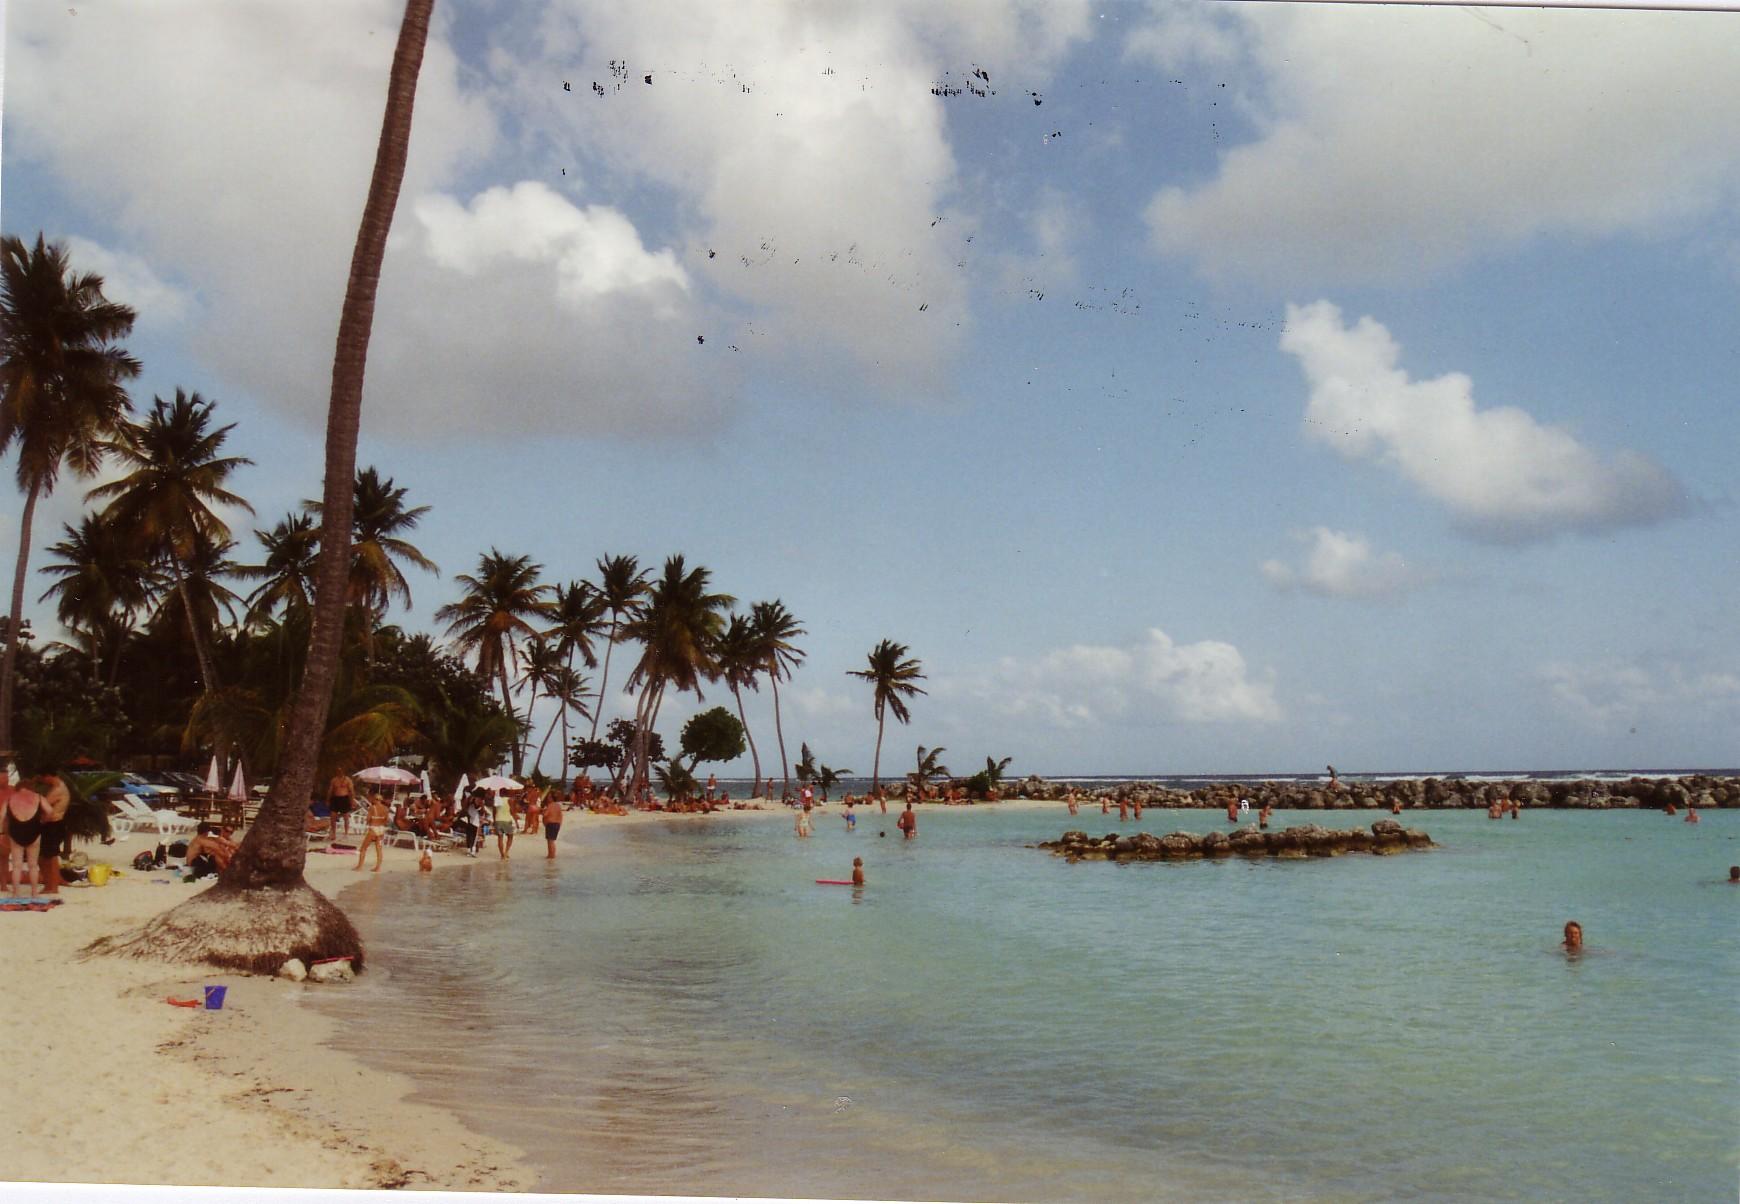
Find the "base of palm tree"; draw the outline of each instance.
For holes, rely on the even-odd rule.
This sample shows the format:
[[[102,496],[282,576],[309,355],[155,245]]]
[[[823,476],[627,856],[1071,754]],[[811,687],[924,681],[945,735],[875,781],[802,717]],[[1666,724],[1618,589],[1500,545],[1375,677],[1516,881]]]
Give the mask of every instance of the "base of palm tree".
[[[297,958],[307,965],[330,958],[349,957],[355,970],[364,968],[361,938],[347,917],[325,896],[303,882],[288,889],[268,888],[246,890],[220,883],[157,916],[138,929],[93,941],[80,956],[114,956],[202,965],[250,974],[273,975],[288,959]]]

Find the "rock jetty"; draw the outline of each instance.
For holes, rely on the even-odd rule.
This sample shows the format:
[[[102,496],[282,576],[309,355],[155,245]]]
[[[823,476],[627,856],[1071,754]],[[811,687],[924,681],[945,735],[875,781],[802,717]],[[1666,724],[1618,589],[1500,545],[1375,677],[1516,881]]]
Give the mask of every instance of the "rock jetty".
[[[1212,832],[1202,835],[1181,831],[1161,836],[1150,833],[1111,833],[1099,838],[1080,830],[1066,831],[1057,842],[1042,842],[1037,846],[1069,859],[1126,860],[1163,860],[1231,856],[1296,858],[1337,856],[1352,852],[1382,855],[1437,847],[1426,832],[1407,829],[1394,820],[1378,820],[1367,830],[1358,828],[1339,830],[1313,824],[1263,832],[1255,823],[1231,832]]]
[[[1664,809],[1669,805],[1707,809],[1740,807],[1740,778],[1691,775],[1675,778],[1474,781],[1454,778],[1397,779],[1388,781],[1344,780],[1332,791],[1326,783],[1263,781],[1226,782],[1187,791],[1174,790],[1150,781],[1076,787],[1078,798],[1085,802],[1122,797],[1147,807],[1224,809],[1230,793],[1249,800],[1255,810],[1269,804],[1277,810],[1408,809],[1483,809],[1505,798],[1524,806],[1585,809]],[[1034,776],[1004,786],[1002,796],[1061,801],[1071,785]]]

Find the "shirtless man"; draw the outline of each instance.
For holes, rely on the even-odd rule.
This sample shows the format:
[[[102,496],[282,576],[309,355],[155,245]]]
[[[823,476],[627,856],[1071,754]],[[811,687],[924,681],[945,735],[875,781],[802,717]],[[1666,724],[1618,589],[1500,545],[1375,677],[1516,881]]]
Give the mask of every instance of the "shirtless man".
[[[861,887],[865,885],[865,875],[861,857],[855,857],[853,860],[852,883],[856,887]]]
[[[913,804],[909,801],[897,821],[897,826],[903,833],[904,839],[913,839],[916,834],[916,816],[913,810]]]
[[[238,846],[233,842],[213,829],[211,824],[202,822],[199,826],[197,834],[187,847],[184,862],[186,868],[194,871],[195,878],[220,873],[228,866]]]
[[[1563,932],[1563,947],[1567,953],[1580,953],[1583,948],[1583,932],[1579,923],[1573,920],[1566,923]]]
[[[361,870],[366,853],[372,844],[376,854],[373,872],[380,872],[383,860],[384,838],[389,817],[388,804],[376,793],[369,797],[366,819],[366,831],[358,848],[359,858],[352,870]]]
[[[1078,814],[1079,806],[1076,790],[1072,788],[1067,792],[1066,801],[1068,814],[1073,815]]]
[[[563,819],[563,805],[553,792],[545,801],[541,813],[545,837],[548,847],[547,859],[555,859],[557,842]]]
[[[356,805],[354,785],[349,777],[342,773],[336,773],[330,781],[328,791],[328,804],[333,821],[335,837],[341,824],[343,834],[349,836],[349,818]]]
[[[59,870],[60,858],[68,847],[64,821],[71,801],[69,788],[60,776],[49,774],[39,778],[37,783],[44,799],[42,833],[38,856],[38,863],[45,894],[58,894],[61,881]]]

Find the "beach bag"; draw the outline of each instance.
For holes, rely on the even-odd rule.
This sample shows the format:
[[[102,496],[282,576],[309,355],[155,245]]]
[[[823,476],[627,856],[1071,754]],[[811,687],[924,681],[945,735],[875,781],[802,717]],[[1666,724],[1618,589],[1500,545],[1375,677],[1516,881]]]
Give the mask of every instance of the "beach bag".
[[[137,871],[148,871],[153,868],[155,861],[155,854],[150,850],[145,850],[136,855],[131,866]]]
[[[171,857],[185,857],[187,850],[187,841],[179,840],[168,845],[168,855]]]

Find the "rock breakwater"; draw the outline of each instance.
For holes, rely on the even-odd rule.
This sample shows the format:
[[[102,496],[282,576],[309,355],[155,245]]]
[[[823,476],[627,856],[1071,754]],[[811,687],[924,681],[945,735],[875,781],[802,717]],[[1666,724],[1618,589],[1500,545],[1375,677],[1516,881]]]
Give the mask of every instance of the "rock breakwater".
[[[1327,784],[1258,780],[1222,783],[1185,791],[1146,781],[1075,788],[1082,802],[1124,798],[1147,807],[1224,809],[1230,794],[1249,801],[1256,810],[1268,805],[1278,810],[1408,809],[1484,809],[1501,800],[1513,800],[1525,807],[1604,809],[1695,807],[1706,809],[1740,807],[1740,778],[1693,775],[1673,778],[1478,781],[1450,778],[1399,779],[1388,781],[1343,781],[1333,790]],[[1005,796],[1062,801],[1071,788],[1068,784],[1034,777],[1027,778],[1002,791]]]
[[[1353,852],[1383,855],[1437,847],[1426,832],[1407,829],[1394,820],[1379,820],[1366,829],[1332,829],[1313,824],[1264,832],[1255,823],[1231,832],[1212,832],[1202,835],[1180,831],[1161,836],[1150,833],[1112,833],[1096,838],[1080,830],[1066,831],[1057,842],[1042,842],[1037,846],[1069,859],[1126,860],[1161,860],[1232,856],[1297,858],[1337,856]]]

